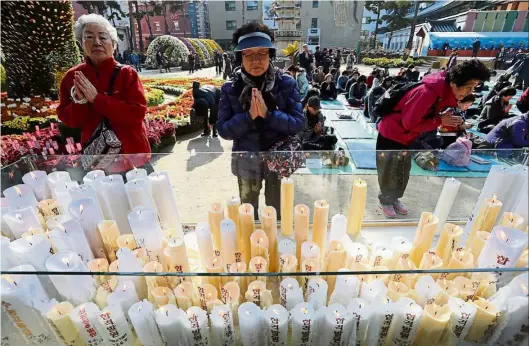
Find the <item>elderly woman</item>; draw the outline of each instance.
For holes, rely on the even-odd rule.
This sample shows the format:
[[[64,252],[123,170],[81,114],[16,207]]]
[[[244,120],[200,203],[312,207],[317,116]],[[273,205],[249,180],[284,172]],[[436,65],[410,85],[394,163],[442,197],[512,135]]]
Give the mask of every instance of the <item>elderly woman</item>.
[[[67,126],[82,129],[81,142],[85,146],[101,123],[105,123],[115,134],[121,143],[121,149],[120,154],[137,154],[124,156],[105,167],[97,166],[111,173],[123,173],[134,167],[143,167],[152,172],[152,168],[149,163],[150,155],[150,148],[147,138],[146,129],[143,121],[146,115],[147,105],[142,84],[136,71],[130,65],[120,65],[114,60],[113,55],[118,39],[116,30],[104,17],[94,14],[80,16],[75,25],[75,31],[76,39],[81,43],[85,57],[85,61],[69,70],[61,82],[60,93],[60,104],[57,110],[59,119]]]
[[[232,161],[232,173],[237,176],[241,201],[252,204],[257,219],[259,196],[263,181],[265,182],[265,195],[266,205],[275,207],[279,218],[280,204],[280,177],[263,166],[267,155],[256,155],[256,153],[269,151],[277,144],[302,131],[305,123],[305,117],[302,111],[296,81],[289,75],[283,73],[272,65],[271,60],[277,51],[273,43],[273,34],[269,28],[260,23],[247,23],[233,33],[233,42],[235,46],[236,59],[242,62],[241,67],[234,71],[232,80],[222,85],[217,125],[218,134],[224,139],[233,140],[233,151],[247,153],[234,153]]]

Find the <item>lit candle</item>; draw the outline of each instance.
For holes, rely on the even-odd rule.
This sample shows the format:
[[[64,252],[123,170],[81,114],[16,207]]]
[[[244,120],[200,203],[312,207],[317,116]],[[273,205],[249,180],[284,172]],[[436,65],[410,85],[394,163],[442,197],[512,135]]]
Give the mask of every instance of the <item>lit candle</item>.
[[[130,234],[126,234],[124,235],[120,235],[116,241],[118,245],[119,248],[127,248],[131,250],[133,250],[138,247],[137,246],[134,236],[135,235]]]
[[[103,241],[106,251],[107,257],[112,261],[117,259],[115,252],[120,249],[119,248],[117,241],[120,235],[120,230],[116,222],[112,220],[103,220],[98,223],[98,229]]]
[[[221,257],[213,257],[210,261],[205,263],[205,267],[207,272],[210,273],[222,273],[223,271],[223,266]],[[221,276],[209,276],[208,278],[207,276],[207,281],[218,290],[220,291],[222,284]]]
[[[278,246],[277,253],[279,257],[286,254],[295,255],[296,251],[296,246],[295,242],[291,239],[287,238],[285,238],[280,241],[279,240]]]
[[[277,305],[273,305],[263,313],[265,325],[266,337],[267,340],[266,344],[271,346],[274,345],[283,345],[287,342],[288,334],[288,328],[289,312],[281,305],[275,304]]]
[[[280,303],[286,310],[291,311],[298,303],[302,303],[304,299],[302,290],[299,286],[299,284],[297,280],[293,278],[286,278],[281,281],[279,289],[280,299]]]
[[[22,181],[31,188],[34,194],[38,201],[40,201],[51,198],[51,192],[47,184],[47,176],[46,172],[37,170],[39,171],[34,171],[27,173],[22,177]]]
[[[430,249],[437,227],[439,221],[437,217],[431,213],[423,212],[420,219],[416,232],[413,243],[413,247],[412,251],[410,255],[410,259],[417,265],[419,265],[423,255],[426,252]]]
[[[359,280],[356,276],[352,275],[339,275],[336,280],[336,284],[334,289],[330,297],[329,301],[329,305],[334,304],[339,304],[346,307],[351,299],[358,297],[360,290],[361,284]]]
[[[369,320],[368,333],[366,340],[366,346],[384,345],[386,342],[388,333],[393,317],[395,304],[387,297],[381,297],[372,302],[371,301],[372,312]]]
[[[89,185],[94,185],[94,183],[98,183],[101,178],[105,177],[106,173],[102,170],[94,170],[87,172],[87,173],[83,178],[83,183]]]
[[[112,277],[112,279],[108,281],[102,283],[97,289],[95,297],[93,300],[96,305],[101,309],[102,309],[108,305],[107,299],[108,299],[109,294],[111,294],[115,289],[117,285],[118,281],[117,277]]]
[[[138,247],[146,248],[148,252],[148,256],[151,261],[155,260],[160,261],[161,257],[161,228],[158,222],[158,218],[154,210],[141,206],[139,206],[131,210],[128,216],[129,222]]]
[[[14,255],[11,251],[9,246],[10,244],[10,239],[2,236],[1,239],[1,250],[0,254],[1,258],[0,262],[2,271],[6,270],[19,264],[19,261]]]
[[[58,199],[55,193],[55,189],[60,185],[62,185],[67,182],[71,182],[71,179],[69,173],[65,171],[56,171],[47,175],[47,182],[52,195],[52,198],[57,199]]]
[[[447,305],[451,312],[450,320],[447,328],[441,340],[441,344],[445,345],[453,345],[457,344],[465,338],[475,318],[477,309],[474,305],[459,298],[454,297],[450,297]]]
[[[150,259],[148,255],[148,250],[144,248],[137,248],[133,250],[133,252],[134,256],[138,259],[141,265],[143,266],[149,262],[150,262]]]
[[[371,253],[370,266],[375,267],[382,266],[387,267],[391,266],[391,261],[393,260],[394,254],[392,250],[388,247],[380,244],[376,244],[373,248]]]
[[[221,242],[221,231],[220,226],[222,218],[223,220],[224,211],[221,203],[213,203],[208,210],[208,221],[213,239],[215,249],[220,250],[222,249]]]
[[[527,321],[529,318],[529,309],[527,296],[523,297],[515,297],[509,298],[505,306],[506,314],[504,327],[495,345],[515,345],[524,340],[527,342],[529,332],[527,330]]]
[[[262,223],[263,229],[266,234],[268,238],[269,248],[268,247],[269,255],[269,260],[270,271],[275,272],[278,270],[278,251],[277,228],[277,212],[274,207],[270,206],[266,206],[263,210],[262,217]]]
[[[230,274],[245,273],[247,268],[247,267],[246,263],[242,262],[237,262],[230,265],[228,271]],[[239,286],[242,292],[246,292],[248,284],[248,277],[244,276],[235,276],[235,275],[231,277]]]
[[[315,310],[319,310],[325,308],[327,300],[328,290],[328,286],[326,281],[320,278],[316,277],[311,277],[313,278],[309,279],[306,291],[306,299],[307,303],[309,303],[313,306]]]
[[[233,281],[227,283],[223,286],[221,290],[221,294],[222,302],[228,306],[231,310],[234,323],[238,325],[238,316],[237,312],[240,305],[241,295],[241,291],[240,287],[237,282]]]
[[[470,233],[466,243],[471,243],[477,231],[484,231],[491,232],[491,231],[502,208],[503,204],[495,195],[491,198],[488,198],[484,201],[478,214],[476,218],[473,222]]]
[[[310,211],[309,207],[303,204],[297,204],[294,209],[294,237],[296,244],[296,256],[299,263],[302,263],[301,248],[303,243],[308,241],[309,237]]]
[[[129,180],[125,185],[125,189],[127,197],[129,204],[132,209],[138,206],[142,206],[150,208],[155,210],[154,203],[152,199],[151,188],[149,180],[146,178],[137,178],[139,179]]]
[[[417,281],[414,288],[416,293],[419,299],[415,302],[423,307],[429,303],[431,303],[434,298],[438,296],[441,291],[441,289],[432,277],[433,276],[426,275],[420,277]]]
[[[259,280],[255,280],[248,285],[248,289],[245,294],[245,298],[247,302],[253,302],[258,306],[262,308],[269,308],[272,304],[273,300],[272,296],[271,291],[266,288],[265,282]]]
[[[36,235],[24,237],[13,241],[9,244],[9,250],[14,257],[15,262],[23,264],[31,264],[37,271],[46,271],[46,262],[52,253],[48,239],[44,234],[36,234]]]
[[[254,217],[254,207],[250,204],[246,203],[239,206],[239,224],[241,232],[242,247],[239,247],[239,250],[241,250],[243,257],[245,263],[249,263],[251,259],[251,254],[250,237],[253,232],[255,228]]]
[[[529,264],[529,249],[525,249],[522,253],[522,254],[516,262],[515,265],[516,268],[525,268],[529,267],[528,262]]]
[[[127,216],[131,208],[127,196],[122,175],[116,174],[114,175],[106,176],[101,179],[100,186],[101,195],[104,202],[102,205],[108,209],[103,212],[108,219],[113,220],[117,223],[119,230],[122,234],[130,234],[132,233]]]
[[[74,309],[73,305],[69,302],[62,302],[56,304],[51,310],[46,313],[46,317],[48,321],[54,330],[61,341],[68,345],[72,344],[83,343],[83,342],[75,325],[70,316],[70,314]]]
[[[215,255],[215,251],[213,246],[213,242],[210,229],[209,224],[204,222],[199,222],[196,226],[195,230],[200,256],[203,266],[204,266],[208,263],[212,262],[213,258]]]
[[[366,282],[362,283],[360,291],[359,297],[369,302],[371,302],[379,298],[379,297],[386,296],[388,292],[387,288],[383,281],[379,280],[375,280],[368,283]]]
[[[186,313],[182,310],[173,305],[168,304],[154,311],[154,317],[162,338],[165,345],[169,345],[180,342],[182,343],[184,342],[183,327],[182,321],[188,318],[187,317]]]
[[[33,191],[29,185],[23,184],[19,184],[6,189],[2,192],[9,202],[8,207],[13,211],[23,209],[27,207],[30,207],[37,212],[38,208],[38,202]]]
[[[101,210],[105,219],[113,219],[110,208],[112,207],[109,205],[107,200],[103,198],[103,190],[101,182],[104,177],[105,179],[105,172],[101,170],[94,170],[87,173],[83,178],[83,187],[90,185],[93,189],[97,195],[97,199],[101,208]],[[87,195],[83,197],[92,197],[91,195]]]
[[[331,304],[327,309],[323,318],[320,338],[318,344],[325,345],[341,345],[347,342],[353,327],[353,321],[351,316],[347,312],[346,308],[338,304]]]
[[[503,215],[499,225],[502,226],[510,228],[514,228],[523,231],[525,231],[526,227],[526,223],[523,217],[514,213],[509,212],[505,212]]]
[[[324,253],[326,246],[327,231],[329,208],[329,204],[324,200],[317,200],[314,204],[313,228],[312,235],[312,241],[316,243],[320,249],[320,258],[323,259]]]
[[[368,265],[369,257],[369,252],[366,246],[360,243],[356,242],[349,246],[347,250],[346,267],[352,270],[357,270],[359,269],[357,264],[362,263]]]
[[[491,233],[484,231],[477,231],[471,243],[467,242],[466,246],[467,246],[469,251],[473,254],[474,260],[477,261],[482,250],[485,245],[489,239],[491,235]]]
[[[437,246],[435,251],[442,260],[445,266],[447,265],[450,260],[452,256],[452,252],[458,248],[459,241],[463,233],[463,229],[456,225],[449,223],[445,223],[440,235]]]
[[[494,273],[477,272],[471,274],[471,279],[474,283],[474,285],[478,284],[476,292],[476,297],[481,297],[487,299],[496,293],[497,289],[496,285],[497,281],[496,277]]]
[[[58,216],[61,213],[59,204],[56,200],[52,199],[47,199],[40,201],[38,204],[38,209],[40,213],[44,218],[47,221],[49,218]]]
[[[93,186],[84,184],[83,185],[75,186],[69,189],[70,196],[72,201],[73,201],[81,199],[91,198],[94,200],[94,204],[97,206],[97,210],[98,210],[100,214],[103,210],[99,201],[98,197],[97,192]]]
[[[291,345],[307,346],[311,345],[312,336],[316,331],[314,330],[315,326],[315,319],[314,319],[316,311],[312,305],[308,303],[298,303],[291,312],[291,319],[292,323],[291,332]]]
[[[230,219],[225,219],[220,222],[221,251],[223,262],[224,264],[228,265],[242,260],[239,252],[237,246],[237,233],[235,223]]]
[[[336,272],[341,268],[345,266],[346,254],[345,248],[340,241],[332,240],[330,244],[325,256],[325,272]],[[327,275],[326,279],[331,293],[334,289],[336,279],[336,275]]]
[[[121,248],[116,252],[119,262],[119,271],[132,273],[137,272],[144,272],[140,261],[134,254],[130,249],[126,248]],[[128,279],[133,282],[135,288],[138,295],[141,300],[147,297],[147,290],[146,279],[141,276],[129,276]]]
[[[279,272],[284,273],[290,273],[297,272],[297,260],[295,256],[290,254],[285,254],[280,256],[279,263],[280,263]]]
[[[134,304],[129,310],[128,314],[139,341],[145,346],[151,346],[162,345],[163,342],[154,318],[153,305],[148,301],[144,300]]]
[[[366,202],[367,192],[367,183],[360,179],[354,180],[353,186],[349,208],[347,231],[351,236],[356,237],[360,232],[364,214]]]
[[[302,243],[301,248],[301,263],[310,258],[320,262],[320,249],[318,245],[312,241],[306,241]]]
[[[461,248],[457,248],[453,253],[448,263],[447,269],[469,269],[474,268],[474,258],[471,252]],[[457,276],[463,274],[459,273],[451,273],[449,274],[445,273],[441,276],[448,279],[452,279]]]
[[[441,288],[441,290],[439,294],[435,299],[435,303],[439,305],[443,305],[448,303],[449,299],[452,297],[458,298],[459,296],[459,291],[453,281],[445,279],[439,279],[436,281],[437,285]]]
[[[168,242],[167,246],[164,250],[164,261],[166,270],[170,272],[174,272],[181,273],[190,271],[189,261],[187,255],[186,246],[183,238],[170,238]],[[183,277],[171,277],[170,280],[174,288],[186,278]]]
[[[480,297],[478,300],[470,302],[476,309],[476,314],[473,322],[465,338],[466,341],[472,342],[478,344],[486,344],[492,336],[499,324],[500,310],[492,303]]]
[[[294,179],[285,177],[281,179],[281,234],[284,236],[291,236],[293,232],[293,219],[294,197]]]
[[[444,225],[448,217],[456,197],[461,184],[461,182],[454,178],[446,178],[444,185],[434,210],[434,214],[439,218],[439,222],[437,228],[437,233],[441,233]]]
[[[181,233],[177,230],[173,228],[169,228],[171,229],[163,230],[162,229],[161,244],[162,251],[166,248],[168,243],[169,239],[179,237],[184,238],[178,235]],[[193,234],[193,235],[196,240],[196,235]]]
[[[226,203],[227,217],[233,221],[236,227],[237,237],[237,247],[239,250],[242,249],[242,237],[241,230],[239,222],[239,210],[241,203],[240,198],[236,196],[232,196]]]
[[[427,340],[434,345],[438,344],[448,325],[451,315],[450,306],[446,305],[441,307],[433,303],[425,306],[423,314],[417,333],[416,340],[421,343]]]
[[[42,226],[36,214],[35,210],[31,207],[27,207],[25,208],[8,212],[2,215],[5,222],[8,226],[12,233],[15,238],[19,238],[23,236],[21,235],[26,232],[31,228],[42,229]]]
[[[139,298],[134,285],[133,281],[129,280],[125,280],[120,283],[116,287],[113,292],[109,293],[107,297],[107,302],[108,306],[118,306],[123,314],[130,320],[128,314],[129,310],[133,305],[139,301]]]
[[[366,342],[369,321],[371,314],[372,306],[366,301],[362,299],[358,298],[353,298],[347,306],[347,311],[353,318],[353,330],[351,334],[351,340],[354,335],[356,336],[355,345],[362,345]]]
[[[96,304],[89,302],[80,305],[74,309],[70,314],[71,320],[75,326],[75,328],[79,331],[79,335],[84,342],[88,345],[93,346],[104,345],[104,341],[100,333],[97,329],[97,317],[101,312],[99,308]]]
[[[407,297],[409,293],[409,288],[404,283],[396,281],[390,281],[388,285],[388,292],[387,296],[394,302],[397,302],[400,298],[405,297]]]
[[[151,292],[153,300],[153,304],[155,308],[159,308],[165,305],[169,304],[176,305],[176,302],[175,297],[172,291],[169,287],[164,287],[158,286],[153,288]]]
[[[404,257],[408,258],[410,254],[413,247],[413,243],[405,237],[397,236],[391,239],[390,247],[393,251],[393,257],[388,266],[388,268],[393,269],[395,268],[400,258]]]
[[[269,241],[266,233],[262,230],[256,229],[250,237],[251,254],[252,258],[258,256],[262,257],[269,262]]]
[[[347,219],[344,215],[340,214],[335,214],[331,219],[331,223],[329,235],[329,239],[328,241],[330,242],[334,240],[342,242],[347,230]]]
[[[119,345],[132,346],[135,344],[135,339],[128,322],[127,321],[124,314],[118,306],[112,306],[110,305],[104,309],[98,316],[98,328],[107,344],[113,346],[121,346]]]
[[[390,275],[388,274],[381,274],[377,273],[375,274],[370,274],[368,277],[368,281],[370,282],[375,280],[379,280],[383,282],[387,285],[389,283]],[[382,272],[384,271],[388,271],[390,270],[386,267],[382,266],[376,266],[378,267],[373,267],[372,270],[376,272],[378,271]],[[365,275],[362,275],[361,278],[365,277]]]
[[[103,218],[99,206],[93,198],[81,198],[70,202],[69,211],[73,218],[79,222],[83,228],[86,237],[90,245],[93,254],[95,258],[105,257],[104,244],[101,235],[98,230],[97,227],[99,223]]]
[[[161,224],[164,229],[171,228],[175,228],[181,231],[182,227],[175,199],[173,194],[168,172],[161,171],[151,173],[148,178],[152,189],[152,196],[158,216],[159,216]]]
[[[77,181],[68,181],[60,183],[57,187],[54,188],[53,192],[54,198],[58,201],[62,214],[69,214],[69,206],[72,201],[72,198],[70,194],[70,189],[74,187],[78,187],[79,185]]]
[[[250,262],[248,269],[248,272],[253,273],[267,273],[268,271],[268,265],[267,261],[263,258],[259,256],[255,257],[253,257]],[[266,276],[260,277],[261,276],[258,276],[254,277],[249,277],[248,280],[262,280],[266,282]]]
[[[180,284],[174,289],[174,294],[178,305],[181,309],[186,310],[190,308],[191,306],[196,305],[196,306],[200,305],[200,301],[197,293],[192,281],[185,281]]]
[[[314,258],[307,258],[301,265],[301,272],[316,272],[320,271],[319,261],[318,261]],[[298,277],[298,281],[300,281],[300,284],[305,291],[307,290],[308,281],[309,281],[311,277],[309,276]]]
[[[265,344],[265,337],[262,325],[264,317],[260,308],[252,302],[246,302],[241,304],[238,310],[239,326],[242,346],[248,346],[261,345]]]
[[[390,282],[391,281],[403,282],[407,287],[413,287],[415,283],[416,277],[417,279],[417,274],[411,273],[413,274],[402,274],[392,274],[390,278]],[[402,257],[397,264],[396,270],[401,270],[408,271],[417,270],[417,266],[408,258]]]
[[[67,221],[72,220],[72,218],[70,215],[64,214],[63,215],[59,215],[53,216],[47,219],[46,222],[47,229],[49,230],[60,225],[61,224]]]
[[[221,345],[230,346],[236,344],[236,339],[235,335],[234,322],[232,312],[228,305],[223,305],[214,307],[210,315],[211,325],[211,336],[217,345]]]
[[[161,286],[165,287],[169,286],[169,283],[167,277],[157,275],[153,276],[148,275],[144,277],[147,287],[148,298],[149,302],[154,303],[154,298],[152,292],[155,287]],[[164,272],[164,267],[160,262],[156,261],[150,261],[143,266],[143,273],[160,273]]]
[[[443,268],[443,263],[442,259],[438,255],[433,252],[428,252],[423,255],[423,256],[419,266],[420,271],[421,270],[438,270]],[[428,274],[435,279],[437,279],[440,275],[441,274],[435,273]]]
[[[184,328],[184,331],[188,340],[190,340],[192,346],[196,346],[207,345],[210,343],[210,334],[208,326],[208,317],[206,312],[198,307],[194,306],[187,310],[187,316],[188,316],[186,328]]]
[[[108,272],[109,270],[109,264],[107,259],[105,258],[97,258],[99,259],[94,259],[90,260],[87,264],[88,269],[92,272]],[[111,277],[106,275],[99,275],[95,276],[96,280],[96,284],[101,284],[111,279]]]
[[[389,345],[409,345],[414,341],[424,310],[411,299],[405,297],[400,299],[395,303],[393,312],[394,312],[390,328],[388,332],[387,339]]]
[[[130,169],[126,174],[126,178],[127,182],[131,181],[138,178],[144,178],[148,176],[147,172],[146,170],[142,168],[138,168],[134,167],[131,171]]]
[[[6,236],[10,239],[14,239],[15,237],[9,227],[4,218],[4,214],[5,216],[9,211],[10,210],[8,205],[9,203],[7,199],[8,198],[2,197],[0,199],[0,221],[1,223],[0,228],[2,236]]]

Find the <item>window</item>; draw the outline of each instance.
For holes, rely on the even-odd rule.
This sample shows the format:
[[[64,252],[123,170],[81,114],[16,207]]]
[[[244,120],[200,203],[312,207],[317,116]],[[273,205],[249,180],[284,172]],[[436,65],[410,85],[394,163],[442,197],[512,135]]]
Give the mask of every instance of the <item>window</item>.
[[[517,2],[516,2],[512,3],[511,11],[512,10],[518,10],[519,4],[521,3]]]
[[[317,28],[318,26],[318,18],[312,18],[311,21],[311,28]]]
[[[177,21],[173,21],[174,29],[175,30],[177,31],[180,30],[179,27],[179,22]]]
[[[237,29],[237,24],[235,20],[228,20],[230,21],[226,21],[226,29],[229,30],[233,30]]]
[[[319,1],[317,0],[313,0],[312,3],[312,8],[318,8],[319,6]]]
[[[258,1],[247,1],[246,9],[249,11],[258,10]]]
[[[362,20],[362,24],[370,24],[371,22],[371,17],[363,17]]]
[[[236,11],[236,5],[235,1],[225,1],[225,11]]]
[[[155,31],[161,31],[161,29],[160,22],[156,22],[156,21],[154,22],[155,26]]]
[[[301,30],[301,21],[297,21],[296,26],[296,30]]]

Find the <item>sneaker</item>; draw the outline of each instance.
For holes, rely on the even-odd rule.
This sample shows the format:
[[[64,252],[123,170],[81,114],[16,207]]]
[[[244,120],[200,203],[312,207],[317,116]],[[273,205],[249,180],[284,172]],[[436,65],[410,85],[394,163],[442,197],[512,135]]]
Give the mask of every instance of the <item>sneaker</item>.
[[[217,138],[218,137],[218,133],[217,135],[216,133],[212,135],[213,138]]]
[[[408,211],[404,205],[398,200],[392,205],[395,211],[395,212],[401,215],[408,215]]]
[[[201,137],[209,137],[210,134],[208,133],[205,133],[201,134]]]
[[[397,216],[393,205],[382,205],[380,206],[384,215],[388,218],[396,218]]]

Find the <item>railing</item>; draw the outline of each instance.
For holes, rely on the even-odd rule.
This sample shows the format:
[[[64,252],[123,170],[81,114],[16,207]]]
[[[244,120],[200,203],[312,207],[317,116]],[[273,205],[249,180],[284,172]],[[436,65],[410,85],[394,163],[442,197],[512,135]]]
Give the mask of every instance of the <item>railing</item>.
[[[275,38],[284,38],[295,37],[299,37],[303,36],[303,32],[302,31],[294,30],[281,30],[283,31],[278,31],[274,33]]]

